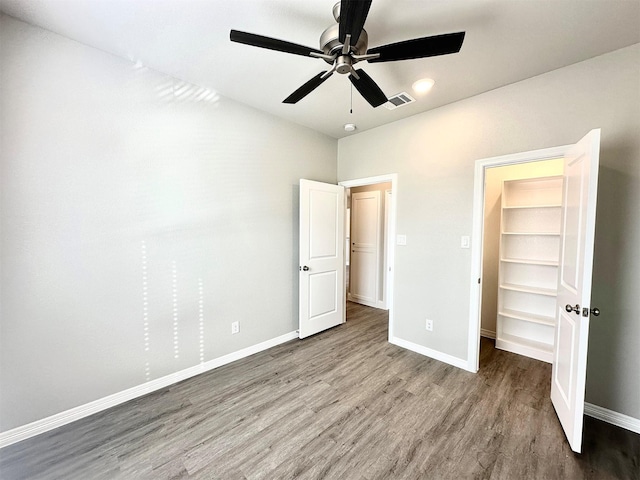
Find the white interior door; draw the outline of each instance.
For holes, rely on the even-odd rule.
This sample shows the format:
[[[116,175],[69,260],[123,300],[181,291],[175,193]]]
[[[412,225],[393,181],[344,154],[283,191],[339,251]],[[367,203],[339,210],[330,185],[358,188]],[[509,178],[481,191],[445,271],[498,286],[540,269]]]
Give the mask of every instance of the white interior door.
[[[571,447],[574,452],[581,452],[588,339],[591,303],[592,268],[595,225],[600,139],[600,129],[590,132],[565,154],[562,228],[554,355],[552,371],[551,399]]]
[[[300,261],[299,284],[299,338],[303,338],[345,322],[345,301],[344,260],[345,196],[344,187],[302,179],[300,179],[300,220],[299,251]]]
[[[351,216],[350,277],[349,300],[374,307],[378,307],[380,240],[380,191],[375,190],[351,194]]]

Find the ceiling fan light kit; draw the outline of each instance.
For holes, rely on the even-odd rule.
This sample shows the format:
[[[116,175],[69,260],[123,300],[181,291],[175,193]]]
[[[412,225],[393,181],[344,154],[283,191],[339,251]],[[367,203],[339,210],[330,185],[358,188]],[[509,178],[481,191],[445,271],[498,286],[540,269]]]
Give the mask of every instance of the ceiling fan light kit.
[[[348,75],[352,84],[369,104],[374,108],[388,102],[387,97],[376,83],[364,70],[354,68],[355,64],[362,61],[375,62],[385,62],[414,59],[456,53],[460,51],[466,32],[459,32],[413,39],[368,49],[368,36],[364,25],[373,0],[342,0],[334,5],[332,12],[337,23],[328,27],[320,36],[320,50],[265,36],[234,30],[230,31],[230,40],[239,43],[304,56],[322,59],[331,66],[329,70],[322,71],[293,92],[283,103],[295,104],[321,85],[335,72]]]

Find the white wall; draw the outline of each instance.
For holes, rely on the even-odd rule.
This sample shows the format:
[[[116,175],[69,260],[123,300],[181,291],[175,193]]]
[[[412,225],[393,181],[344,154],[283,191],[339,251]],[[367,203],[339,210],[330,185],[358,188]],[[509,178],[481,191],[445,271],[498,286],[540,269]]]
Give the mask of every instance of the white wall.
[[[494,339],[496,332],[499,265],[499,259],[502,187],[503,181],[508,180],[530,178],[563,174],[563,159],[555,159],[507,166],[488,168],[485,174],[485,195],[483,237],[482,291],[481,324],[482,334]]]
[[[602,127],[601,161],[592,304],[603,312],[592,324],[587,380],[587,402],[640,419],[640,359],[637,296],[640,291],[640,213],[640,45],[636,45],[391,124],[341,139],[338,144],[338,177],[340,181],[395,172],[399,173],[397,234],[407,234],[407,245],[396,249],[396,277],[394,307],[395,335],[401,339],[466,361],[469,312],[470,250],[460,249],[460,236],[471,234],[474,162],[478,159],[574,143],[593,128]],[[424,318],[434,319],[434,332],[426,332]]]
[[[336,140],[248,108],[200,88],[3,16],[0,21],[1,218],[0,431],[5,431],[290,332],[297,328],[298,178],[336,182]],[[240,334],[231,336],[230,323],[240,321]]]

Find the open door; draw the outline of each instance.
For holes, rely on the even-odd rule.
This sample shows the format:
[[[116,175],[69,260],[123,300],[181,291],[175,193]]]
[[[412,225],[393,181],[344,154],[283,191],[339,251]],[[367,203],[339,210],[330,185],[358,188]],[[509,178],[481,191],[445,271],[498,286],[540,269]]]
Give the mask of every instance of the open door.
[[[573,451],[581,452],[589,324],[591,314],[598,315],[599,311],[591,308],[591,290],[600,140],[600,129],[590,132],[565,154],[563,208],[557,305],[555,342],[552,372],[551,400]]]
[[[300,218],[299,255],[300,259],[299,286],[299,338],[303,338],[345,322],[344,240],[345,216],[345,192],[342,186],[300,179]]]

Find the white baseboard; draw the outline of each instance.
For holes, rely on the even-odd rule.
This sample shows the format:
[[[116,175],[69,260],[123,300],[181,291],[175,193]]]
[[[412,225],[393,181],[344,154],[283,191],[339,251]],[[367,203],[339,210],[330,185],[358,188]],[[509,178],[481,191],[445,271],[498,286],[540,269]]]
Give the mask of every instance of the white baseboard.
[[[384,308],[379,305],[380,302],[376,301],[372,301],[364,300],[357,296],[358,295],[353,295],[350,293],[347,294],[347,299],[348,301],[371,307],[374,308]]]
[[[0,448],[2,448],[51,430],[147,394],[200,374],[249,356],[288,341],[298,338],[298,332],[294,331],[206,362],[165,376],[128,389],[91,402],[16,428],[0,433]]]
[[[464,370],[469,371],[467,360],[452,356],[402,339],[395,336],[389,339],[389,342],[393,344],[420,354],[451,365]]]
[[[496,332],[494,331],[489,330],[481,328],[480,333],[481,336],[484,337],[492,339],[495,339],[496,337]]]
[[[584,413],[589,416],[634,432],[640,434],[640,419],[629,416],[595,405],[585,402],[584,409]]]
[[[388,311],[389,309],[384,301],[382,301],[378,300],[375,308],[382,309],[382,310],[386,310]]]

